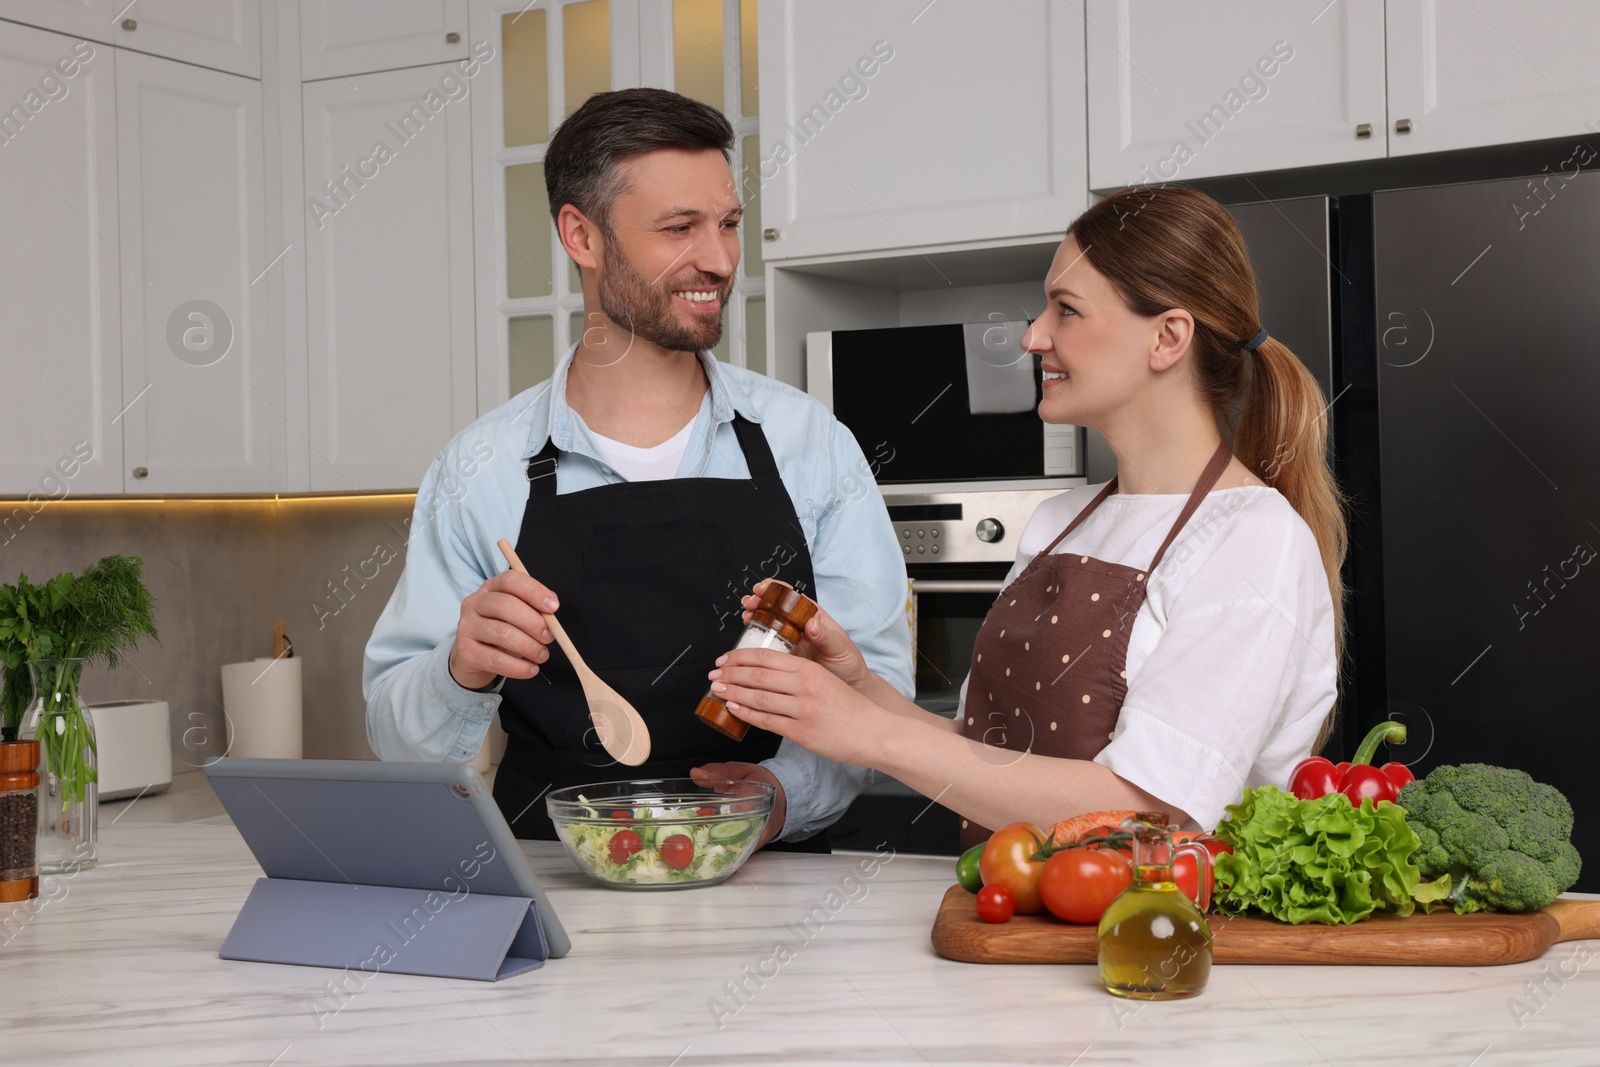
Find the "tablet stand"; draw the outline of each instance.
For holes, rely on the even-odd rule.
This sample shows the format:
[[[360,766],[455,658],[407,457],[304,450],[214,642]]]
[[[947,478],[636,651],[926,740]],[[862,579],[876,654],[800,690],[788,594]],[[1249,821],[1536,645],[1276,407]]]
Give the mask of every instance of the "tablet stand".
[[[435,890],[263,877],[256,881],[219,953],[223,959],[342,968],[372,976],[384,972],[494,981],[541,967],[549,954],[543,924],[532,898],[463,891],[452,893]]]

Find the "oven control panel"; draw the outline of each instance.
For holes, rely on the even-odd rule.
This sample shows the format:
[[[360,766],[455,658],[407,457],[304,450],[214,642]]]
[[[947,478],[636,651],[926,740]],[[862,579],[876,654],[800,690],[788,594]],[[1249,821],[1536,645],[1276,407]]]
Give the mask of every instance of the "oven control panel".
[[[884,492],[884,498],[907,564],[1013,562],[1018,551],[1017,541],[1036,507],[1043,501],[1061,493],[1062,488],[1035,490],[978,490],[966,492]]]

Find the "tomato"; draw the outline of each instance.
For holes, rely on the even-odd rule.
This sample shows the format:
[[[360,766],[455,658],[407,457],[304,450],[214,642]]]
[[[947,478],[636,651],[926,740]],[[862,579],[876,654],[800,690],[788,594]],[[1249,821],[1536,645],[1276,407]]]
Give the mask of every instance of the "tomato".
[[[696,815],[702,817],[714,816],[717,812],[715,808],[702,806],[696,809]]]
[[[1044,906],[1056,917],[1068,922],[1087,924],[1097,923],[1112,900],[1132,883],[1132,866],[1118,851],[1088,848],[1071,848],[1055,854],[1046,862],[1038,885]]]
[[[982,874],[979,868],[979,863],[985,844],[978,844],[967,850],[959,859],[956,868],[956,875],[959,884],[970,893],[977,893],[983,886]]]
[[[660,855],[664,864],[673,870],[681,870],[687,867],[693,859],[694,851],[692,839],[685,834],[675,834],[666,838],[660,845]]]
[[[1010,892],[1002,886],[985,886],[976,895],[976,908],[979,918],[988,923],[1002,923],[1008,921],[1016,911],[1015,902]]]
[[[980,856],[979,867],[984,887],[1000,886],[1006,889],[1014,901],[1016,913],[1035,914],[1043,909],[1039,891],[1039,879],[1045,863],[1032,858],[1042,846],[1044,833],[1032,823],[1012,823],[995,832],[986,844]]]
[[[630,829],[625,829],[614,834],[608,843],[611,861],[618,864],[625,864],[632,855],[640,851],[642,847],[642,839],[638,833]]]
[[[1217,857],[1224,853],[1233,853],[1233,846],[1219,838],[1203,838],[1199,841],[1211,855],[1214,862]]]

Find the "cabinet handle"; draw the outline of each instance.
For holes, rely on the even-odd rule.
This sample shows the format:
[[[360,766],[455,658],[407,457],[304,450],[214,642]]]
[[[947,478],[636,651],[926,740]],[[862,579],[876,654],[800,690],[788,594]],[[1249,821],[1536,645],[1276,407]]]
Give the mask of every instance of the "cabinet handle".
[[[122,29],[129,32],[134,32],[137,28],[137,21],[131,18],[123,19],[120,25]]]
[[[1356,126],[1355,131],[1356,138],[1366,138],[1371,136],[1372,132],[1372,127],[1370,123],[1363,123]]]
[[[132,476],[137,479],[142,479],[147,477],[149,473],[148,468],[143,466],[132,468]]]
[[[460,42],[460,34],[457,32],[450,32],[445,35],[445,42],[452,45]]]
[[[780,233],[778,229],[769,227],[763,230],[762,235],[764,241],[775,241],[779,239]]]
[[[1411,120],[1407,119],[1396,120],[1395,127],[1396,134],[1410,133],[1412,126]]]

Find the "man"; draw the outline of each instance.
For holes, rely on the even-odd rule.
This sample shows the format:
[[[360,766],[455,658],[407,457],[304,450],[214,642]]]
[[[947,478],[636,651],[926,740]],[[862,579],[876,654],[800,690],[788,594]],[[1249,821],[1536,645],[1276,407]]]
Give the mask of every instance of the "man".
[[[550,208],[563,245],[581,271],[587,329],[551,377],[470,425],[440,452],[419,490],[407,565],[367,647],[364,681],[369,742],[381,759],[469,761],[479,750],[497,706],[509,739],[493,795],[519,837],[554,838],[542,798],[551,788],[606,780],[715,774],[768,781],[779,789],[768,835],[826,852],[825,833],[867,781],[868,770],[832,763],[760,729],[733,743],[692,715],[716,658],[733,647],[741,631],[740,600],[760,578],[777,576],[818,599],[863,650],[871,668],[908,696],[913,692],[903,558],[857,441],[818,402],[768,377],[718,363],[712,356],[739,260],[741,206],[728,162],[734,133],[719,111],[664,90],[634,89],[594,95],[560,126],[544,156]],[[638,709],[650,730],[652,755],[637,769],[618,765],[600,746],[571,666],[539,613],[556,612],[584,661]],[[508,572],[494,545],[510,537],[529,575]]]

